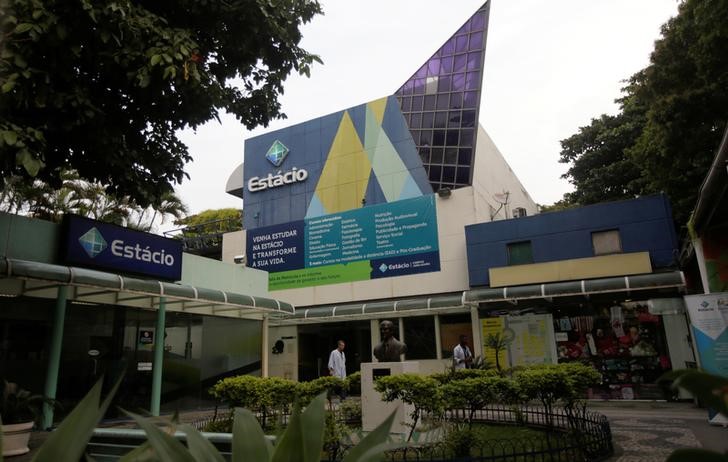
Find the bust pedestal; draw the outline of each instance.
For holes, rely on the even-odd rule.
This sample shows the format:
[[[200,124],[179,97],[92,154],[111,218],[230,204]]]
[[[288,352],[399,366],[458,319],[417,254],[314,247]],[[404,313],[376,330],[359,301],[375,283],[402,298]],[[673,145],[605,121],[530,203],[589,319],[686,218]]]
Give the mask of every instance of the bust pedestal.
[[[405,425],[411,421],[410,414],[413,410],[411,406],[399,401],[387,402],[382,400],[380,393],[374,391],[374,381],[376,377],[408,373],[419,373],[419,362],[413,361],[406,362],[389,362],[361,363],[361,391],[362,413],[362,431],[372,431],[388,417],[392,412],[396,412],[391,431],[393,433],[407,433],[410,429]]]

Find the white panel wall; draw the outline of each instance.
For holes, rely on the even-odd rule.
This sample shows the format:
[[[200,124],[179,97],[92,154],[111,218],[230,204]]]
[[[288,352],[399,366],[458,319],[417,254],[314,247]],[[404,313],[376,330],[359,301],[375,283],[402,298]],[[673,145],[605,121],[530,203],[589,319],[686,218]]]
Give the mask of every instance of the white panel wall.
[[[509,219],[513,217],[513,210],[518,207],[526,208],[528,216],[538,214],[538,208],[492,140],[482,126],[478,126],[478,131],[473,183],[476,199],[476,209],[477,223],[491,221],[491,206],[493,211],[497,210],[500,205],[494,198],[495,194],[509,193],[508,204],[502,208],[494,218],[494,220]]]
[[[491,221],[491,213],[499,207],[493,195],[509,191],[509,203],[494,219],[511,218],[515,207],[524,207],[529,215],[537,214],[537,207],[483,128],[479,126],[473,186],[454,190],[449,198],[436,197],[441,271],[437,272],[306,288],[281,290],[271,292],[272,297],[303,307],[312,305],[341,304],[369,300],[406,297],[461,291],[469,289],[464,227],[468,225],[482,222]],[[234,256],[243,254],[245,250],[245,231],[225,234],[223,242],[223,260],[232,262]]]

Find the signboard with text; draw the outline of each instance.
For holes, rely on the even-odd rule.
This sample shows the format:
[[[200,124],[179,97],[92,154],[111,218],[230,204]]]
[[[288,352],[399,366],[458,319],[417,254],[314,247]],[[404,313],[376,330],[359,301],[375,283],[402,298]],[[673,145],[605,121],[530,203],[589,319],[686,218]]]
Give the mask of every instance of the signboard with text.
[[[64,219],[64,228],[65,236],[63,249],[65,262],[74,265],[91,267],[125,273],[131,273],[166,280],[178,281],[181,277],[182,261],[182,244],[180,240],[171,239],[77,216],[67,215]]]
[[[383,204],[251,230],[247,234],[247,256],[249,266],[270,272],[269,291],[431,272],[440,270],[436,212],[434,195],[421,197]]]

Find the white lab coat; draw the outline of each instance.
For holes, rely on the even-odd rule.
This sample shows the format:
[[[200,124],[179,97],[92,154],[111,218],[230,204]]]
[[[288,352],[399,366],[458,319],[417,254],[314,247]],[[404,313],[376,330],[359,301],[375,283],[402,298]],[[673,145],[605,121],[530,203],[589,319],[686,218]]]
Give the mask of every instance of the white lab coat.
[[[466,345],[464,348],[459,344],[454,348],[453,357],[456,369],[465,369],[467,365],[464,360],[468,358],[472,357],[472,353]]]
[[[333,371],[332,375],[343,379],[346,378],[346,361],[345,354],[337,349],[334,349],[331,353],[329,358],[328,365],[329,370]]]

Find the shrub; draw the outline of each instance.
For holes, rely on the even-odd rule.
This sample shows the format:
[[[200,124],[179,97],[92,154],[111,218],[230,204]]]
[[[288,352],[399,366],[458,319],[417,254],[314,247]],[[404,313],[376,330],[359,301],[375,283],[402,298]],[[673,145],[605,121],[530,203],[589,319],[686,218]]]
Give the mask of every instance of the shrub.
[[[496,376],[482,376],[468,379],[451,381],[442,387],[445,405],[450,409],[464,408],[468,410],[468,427],[471,427],[476,412],[490,404],[501,403],[510,403],[520,402],[521,397],[519,389],[513,380]]]
[[[314,398],[320,394],[326,392],[329,403],[329,407],[331,410],[331,395],[338,390],[338,389],[347,386],[344,380],[338,377],[332,376],[323,376],[308,382],[300,382],[296,384],[296,396],[300,405],[305,406]],[[289,399],[294,395],[290,394]]]
[[[361,371],[356,372],[351,374],[347,376],[345,380],[346,382],[346,387],[350,394],[355,395],[361,395]]]
[[[244,375],[245,376],[228,377],[218,382],[210,391],[211,395],[229,404],[230,407],[243,407],[260,413],[261,425],[265,428],[268,424],[268,417],[286,411],[295,397],[296,382],[278,377],[261,378],[256,376]]]
[[[430,377],[442,384],[446,384],[453,381],[484,377],[496,377],[500,375],[499,371],[492,369],[449,369],[447,372],[431,374]]]
[[[340,403],[338,409],[341,415],[342,420],[350,424],[361,424],[362,416],[362,410],[361,401],[357,400],[347,400]]]
[[[414,406],[411,415],[412,420],[410,432],[407,439],[409,441],[423,412],[428,412],[432,414],[437,414],[441,411],[443,404],[442,394],[439,383],[431,377],[408,373],[390,376],[380,377],[374,384],[375,390],[381,393],[382,397],[385,401],[401,400],[405,403]]]

